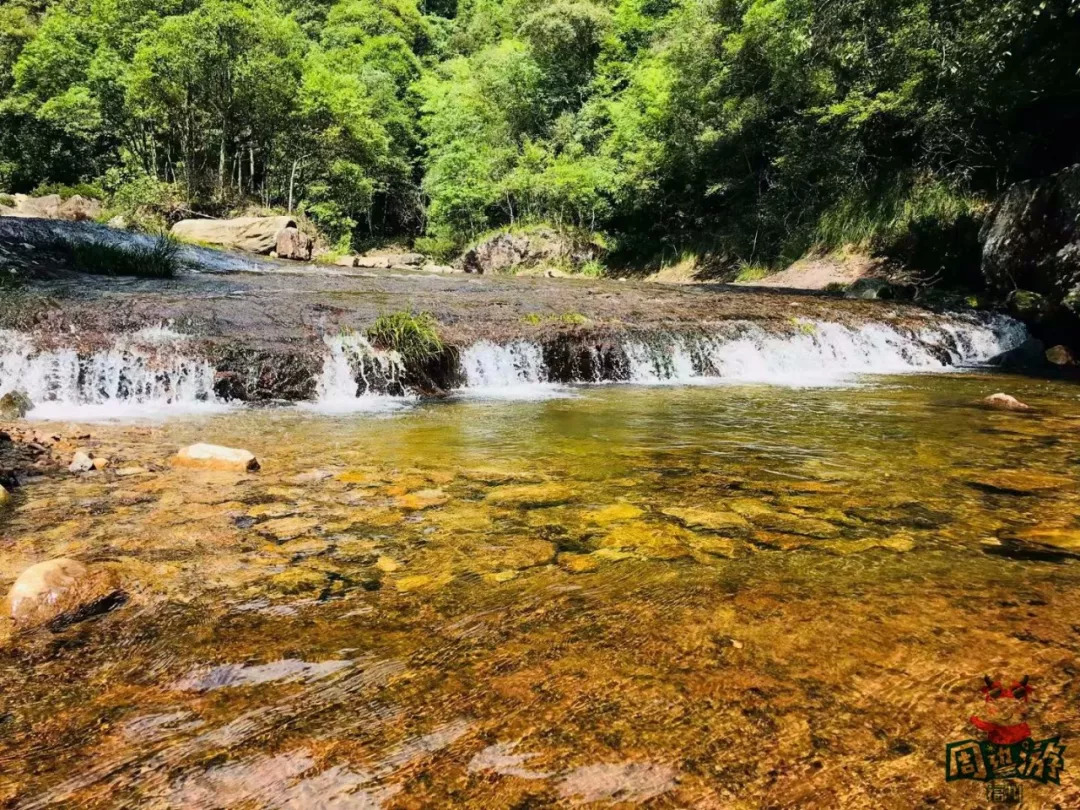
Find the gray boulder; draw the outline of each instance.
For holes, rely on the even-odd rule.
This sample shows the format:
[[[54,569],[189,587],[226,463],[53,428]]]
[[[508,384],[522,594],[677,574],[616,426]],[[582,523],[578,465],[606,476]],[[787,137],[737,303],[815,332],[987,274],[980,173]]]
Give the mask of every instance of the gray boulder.
[[[983,229],[982,271],[987,284],[994,291],[1007,295],[1021,289],[1042,297],[1042,302],[1032,298],[1030,313],[1036,318],[1028,323],[1046,326],[1051,336],[1072,337],[1074,346],[1080,325],[1080,163],[1044,179],[1015,184],[1001,197]]]
[[[465,252],[459,261],[460,268],[466,273],[481,274],[516,272],[520,269],[552,264],[578,266],[600,257],[602,250],[598,245],[574,239],[547,228],[541,228],[521,233],[505,232],[494,235]]]
[[[860,278],[849,285],[844,294],[844,298],[867,300],[890,299],[896,296],[892,285],[883,279],[877,278]]]
[[[297,229],[297,224],[293,218],[286,216],[244,217],[225,220],[205,219],[187,219],[176,223],[171,230],[174,235],[184,240],[262,255],[267,255],[277,250],[279,237],[286,229]]]
[[[7,393],[0,397],[0,418],[10,420],[21,418],[25,416],[27,412],[33,408],[33,404],[29,397],[23,392],[15,390]]]
[[[283,229],[278,234],[276,244],[276,253],[278,258],[301,261],[309,261],[312,255],[313,243],[312,238],[295,228],[290,226]]]

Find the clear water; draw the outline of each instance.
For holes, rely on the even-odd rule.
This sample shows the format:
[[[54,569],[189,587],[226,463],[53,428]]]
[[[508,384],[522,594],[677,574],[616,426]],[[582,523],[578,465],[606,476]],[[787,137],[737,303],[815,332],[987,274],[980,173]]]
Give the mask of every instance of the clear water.
[[[186,418],[148,426],[93,425],[85,444],[139,474],[64,476],[29,482],[1,526],[0,589],[30,563],[64,554],[119,569],[132,601],[104,617],[0,648],[0,802],[20,807],[369,808],[602,806],[884,808],[984,806],[981,784],[943,781],[944,745],[976,735],[967,718],[983,710],[981,678],[1030,676],[1035,690],[1028,721],[1039,738],[1080,732],[1080,563],[1080,486],[1080,387],[976,373],[867,378],[850,388],[594,386],[574,389],[574,397],[525,402],[459,401],[367,416],[252,410]],[[251,449],[264,464],[257,475],[184,471],[166,465],[175,448],[200,440]],[[1069,753],[1062,786],[1024,785],[1031,807],[1078,807],[1080,792]],[[1037,407],[1027,415],[983,410],[972,403],[1004,389]],[[1028,559],[1016,537],[1039,537],[1044,559]]]

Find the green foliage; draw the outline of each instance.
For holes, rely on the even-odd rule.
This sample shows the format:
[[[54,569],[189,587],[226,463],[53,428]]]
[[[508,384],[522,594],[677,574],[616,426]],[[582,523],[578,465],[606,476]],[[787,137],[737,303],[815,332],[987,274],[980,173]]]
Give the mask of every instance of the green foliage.
[[[380,315],[367,331],[367,338],[373,346],[379,349],[396,351],[408,366],[421,365],[443,353],[444,345],[438,334],[438,322],[431,313],[423,312],[400,311],[395,313]]]
[[[610,234],[624,259],[665,261],[693,249],[714,267],[773,266],[813,246],[861,243],[915,258],[931,272],[936,245],[945,245],[948,268],[971,261],[966,233],[1005,184],[1080,161],[1080,60],[1080,0],[971,0],[947,4],[929,0],[552,0],[62,0],[9,0],[0,4],[0,187],[14,191],[94,184],[112,196],[107,207],[151,226],[167,222],[183,206],[219,215],[250,205],[305,214],[343,251],[368,242],[403,237],[442,259],[490,230],[543,222]]]
[[[734,280],[738,282],[751,282],[759,280],[769,275],[772,271],[768,267],[758,264],[744,264],[738,271]]]
[[[174,277],[180,266],[180,243],[169,234],[163,233],[151,239],[150,243],[97,241],[87,242],[60,239],[51,247],[66,257],[72,268],[81,272],[111,276],[130,276],[144,278],[161,279]]]
[[[76,195],[91,199],[103,200],[107,196],[100,185],[88,183],[80,183],[73,185],[68,185],[57,183],[42,183],[32,191],[32,196],[58,195],[63,200],[67,200]]]
[[[592,278],[599,278],[605,276],[607,271],[603,263],[598,260],[593,259],[585,262],[581,267],[579,271],[580,275]]]
[[[15,198],[10,195],[6,194],[0,194],[0,206],[12,207],[16,204]]]

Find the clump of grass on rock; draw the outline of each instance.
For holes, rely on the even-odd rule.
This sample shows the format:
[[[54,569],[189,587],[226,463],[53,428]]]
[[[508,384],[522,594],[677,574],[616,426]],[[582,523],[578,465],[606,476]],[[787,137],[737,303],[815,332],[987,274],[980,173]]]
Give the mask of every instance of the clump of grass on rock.
[[[54,247],[68,258],[73,270],[100,275],[148,278],[173,278],[180,267],[180,243],[173,236],[162,232],[148,243],[107,241],[85,242],[61,239]]]
[[[397,351],[408,365],[417,365],[425,363],[444,353],[444,344],[437,332],[438,322],[431,313],[423,312],[400,311],[393,313],[380,315],[367,331],[367,338],[377,349]]]

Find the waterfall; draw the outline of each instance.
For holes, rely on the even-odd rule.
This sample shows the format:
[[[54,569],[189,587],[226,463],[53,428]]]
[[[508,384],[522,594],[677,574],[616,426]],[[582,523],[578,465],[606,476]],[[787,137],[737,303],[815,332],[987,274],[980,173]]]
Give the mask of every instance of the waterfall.
[[[795,319],[776,330],[751,322],[731,322],[686,331],[632,330],[617,332],[563,331],[535,341],[519,339],[502,344],[482,340],[459,351],[457,371],[451,367],[437,384],[461,390],[467,396],[503,399],[566,396],[572,383],[686,384],[761,382],[789,385],[842,385],[854,375],[939,371],[980,364],[1021,344],[1028,336],[1022,324],[1003,316],[915,315],[907,326],[873,322],[859,326]],[[40,344],[24,333],[0,330],[0,395],[13,390],[24,390],[35,404],[31,417],[53,419],[127,418],[225,407],[214,392],[215,369],[192,339],[162,326],[114,337],[109,347],[90,351]],[[323,339],[323,365],[314,386],[316,398],[308,407],[333,412],[384,410],[417,401],[408,390],[406,368],[397,352],[376,350],[361,334],[342,332]]]
[[[324,336],[326,351],[321,372],[316,382],[316,400],[312,407],[323,412],[343,412],[381,410],[404,404],[413,397],[407,397],[401,379],[404,368],[400,357],[396,352],[377,351],[362,335],[353,332]]]
[[[8,330],[0,330],[0,396],[17,389],[27,394],[35,405],[31,416],[48,419],[80,418],[84,419],[125,418],[151,415],[167,407],[170,412],[210,409],[221,406],[214,394],[215,368],[207,361],[187,352],[188,338],[163,327],[153,327],[118,337],[110,348],[81,353],[75,348],[38,348],[28,335]]]
[[[828,322],[795,319],[784,332],[773,332],[751,322],[731,322],[710,331],[633,334],[617,339],[614,346],[583,345],[570,362],[553,367],[542,346],[521,340],[503,346],[481,341],[463,352],[461,363],[467,388],[490,396],[501,390],[521,396],[530,388],[540,395],[555,383],[582,382],[624,382],[636,384],[705,384],[723,382],[760,382],[793,385],[837,385],[858,374],[889,374],[939,371],[980,364],[1021,344],[1028,336],[1022,324],[1002,316],[981,317],[956,315],[937,319],[919,329],[875,323],[854,327]]]

